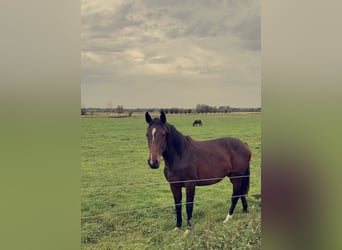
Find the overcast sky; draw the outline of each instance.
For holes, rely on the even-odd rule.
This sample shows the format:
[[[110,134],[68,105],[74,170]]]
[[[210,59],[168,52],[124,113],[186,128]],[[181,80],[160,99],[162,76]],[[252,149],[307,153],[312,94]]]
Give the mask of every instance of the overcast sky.
[[[102,107],[122,105],[126,108],[171,107],[193,108],[198,104],[207,104],[212,106],[253,107],[261,107],[260,8],[260,0],[138,0],[82,0],[81,56],[82,66],[81,89],[82,107]]]

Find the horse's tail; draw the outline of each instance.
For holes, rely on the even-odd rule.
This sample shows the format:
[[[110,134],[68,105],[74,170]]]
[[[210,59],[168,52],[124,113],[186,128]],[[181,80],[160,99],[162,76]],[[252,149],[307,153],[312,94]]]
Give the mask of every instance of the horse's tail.
[[[240,194],[243,195],[247,195],[249,190],[250,182],[250,167],[248,163],[248,167],[245,172],[243,177],[242,178],[241,186],[240,190]]]

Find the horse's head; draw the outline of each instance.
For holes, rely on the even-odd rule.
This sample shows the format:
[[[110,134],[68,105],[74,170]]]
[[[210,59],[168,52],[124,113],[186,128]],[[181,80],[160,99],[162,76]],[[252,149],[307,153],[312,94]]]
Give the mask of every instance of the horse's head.
[[[165,124],[166,124],[166,116],[164,112],[161,112],[160,118],[158,118],[152,119],[149,113],[147,111],[145,114],[145,119],[148,124],[147,132],[146,137],[147,135],[148,144],[150,152],[149,153],[148,164],[151,168],[155,169],[159,168],[160,162],[161,157],[163,153],[167,148],[167,128]]]

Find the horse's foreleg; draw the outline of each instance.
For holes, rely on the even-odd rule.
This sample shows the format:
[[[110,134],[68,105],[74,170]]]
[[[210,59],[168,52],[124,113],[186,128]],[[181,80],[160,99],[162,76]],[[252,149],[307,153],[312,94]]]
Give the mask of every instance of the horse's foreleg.
[[[186,203],[187,221],[187,226],[189,230],[191,227],[191,223],[193,208],[193,204],[195,193],[195,187],[196,187],[195,183],[187,183],[185,187],[186,187]]]
[[[182,191],[180,186],[177,186],[173,184],[170,184],[170,187],[173,194],[175,204],[176,214],[176,218],[177,220],[176,225],[176,229],[181,227],[182,223]]]

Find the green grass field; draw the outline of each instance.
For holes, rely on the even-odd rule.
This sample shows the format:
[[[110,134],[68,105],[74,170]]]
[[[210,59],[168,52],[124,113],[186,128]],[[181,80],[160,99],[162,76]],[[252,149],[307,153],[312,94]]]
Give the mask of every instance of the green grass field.
[[[222,223],[229,209],[232,186],[227,178],[215,185],[200,187],[196,189],[195,203],[192,222],[193,228],[188,236],[183,236],[186,229],[186,213],[183,205],[183,220],[184,224],[182,230],[173,231],[176,222],[172,195],[163,174],[163,167],[156,170],[150,169],[147,164],[148,148],[145,134],[147,125],[142,114],[136,114],[128,118],[81,118],[81,231],[82,249],[261,249],[261,201],[251,195],[261,193],[261,153],[260,114],[191,114],[167,115],[167,120],[185,135],[189,135],[195,140],[203,140],[229,136],[239,138],[248,143],[252,150],[250,189],[247,199],[249,206],[249,214],[243,214],[240,200],[237,206],[232,220],[225,224]],[[192,127],[193,119],[202,119],[203,127]],[[183,204],[185,196],[183,189]]]

